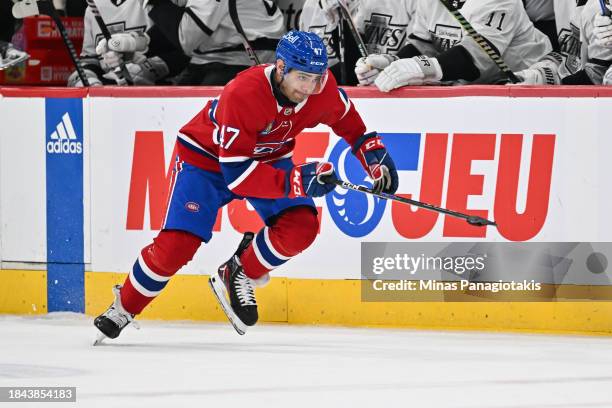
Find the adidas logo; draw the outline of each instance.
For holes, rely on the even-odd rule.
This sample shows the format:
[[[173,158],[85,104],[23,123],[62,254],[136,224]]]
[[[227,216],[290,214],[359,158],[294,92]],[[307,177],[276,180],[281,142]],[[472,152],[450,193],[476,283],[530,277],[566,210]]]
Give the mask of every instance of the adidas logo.
[[[77,141],[77,137],[70,118],[69,114],[65,113],[62,117],[62,121],[56,125],[56,130],[51,133],[50,138],[51,140],[46,144],[47,152],[51,154],[55,153],[62,154],[82,154],[82,143]]]

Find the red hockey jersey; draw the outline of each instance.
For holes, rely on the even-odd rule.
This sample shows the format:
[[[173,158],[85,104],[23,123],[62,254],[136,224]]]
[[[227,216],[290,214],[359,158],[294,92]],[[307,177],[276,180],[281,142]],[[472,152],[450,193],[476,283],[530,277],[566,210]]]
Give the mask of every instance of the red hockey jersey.
[[[266,198],[286,197],[285,171],[275,168],[268,163],[279,159],[291,157],[296,137],[302,130],[324,124],[330,126],[335,133],[345,139],[351,146],[366,130],[364,123],[344,91],[338,87],[333,75],[329,72],[328,79],[322,92],[308,97],[305,101],[294,107],[281,107],[274,96],[270,79],[274,65],[259,65],[243,71],[225,87],[219,98],[208,102],[202,111],[181,129],[178,138],[178,152],[182,160],[203,169],[222,173],[229,189],[239,196]]]

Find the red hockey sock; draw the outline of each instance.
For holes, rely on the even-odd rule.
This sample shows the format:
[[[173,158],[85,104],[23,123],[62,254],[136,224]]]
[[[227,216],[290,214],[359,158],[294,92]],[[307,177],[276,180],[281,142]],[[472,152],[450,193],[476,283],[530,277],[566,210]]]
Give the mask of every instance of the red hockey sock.
[[[250,245],[241,256],[241,261],[246,275],[253,279],[258,279],[273,269],[281,265],[310,246],[314,240],[318,231],[319,225],[317,216],[310,207],[301,206],[293,208],[281,214],[272,226],[267,226],[260,230]]]
[[[171,277],[183,266],[192,259],[201,243],[200,238],[188,232],[173,230],[162,230],[152,243],[142,250],[121,290],[121,302],[126,311],[133,314],[139,314],[163,289]]]

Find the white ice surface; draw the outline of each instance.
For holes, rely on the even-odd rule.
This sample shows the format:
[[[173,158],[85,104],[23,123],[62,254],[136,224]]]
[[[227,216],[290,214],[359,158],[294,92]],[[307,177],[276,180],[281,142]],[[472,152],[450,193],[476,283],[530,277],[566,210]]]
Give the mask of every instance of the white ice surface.
[[[612,407],[612,339],[603,337],[559,336],[341,328],[276,325],[259,325],[244,336],[238,336],[228,324],[168,323],[143,321],[141,331],[128,327],[119,338],[99,347],[90,346],[96,332],[90,318],[74,314],[52,314],[44,317],[0,316],[0,386],[77,386],[77,403],[59,404],[0,403],[0,407],[138,407],[230,407],[302,407],[315,408],[338,407],[388,407],[551,408]]]

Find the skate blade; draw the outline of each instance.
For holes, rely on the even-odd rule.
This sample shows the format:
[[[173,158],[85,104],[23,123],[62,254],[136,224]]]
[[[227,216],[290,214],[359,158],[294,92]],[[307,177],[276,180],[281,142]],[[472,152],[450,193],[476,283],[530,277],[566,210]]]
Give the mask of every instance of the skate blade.
[[[230,304],[225,295],[226,290],[224,285],[220,278],[216,275],[214,275],[209,278],[209,284],[222,309],[226,315],[229,321],[234,328],[238,334],[243,335],[246,333],[247,327],[238,317],[234,312]]]
[[[103,342],[107,337],[102,333],[98,333],[92,345],[95,346],[101,345]]]

